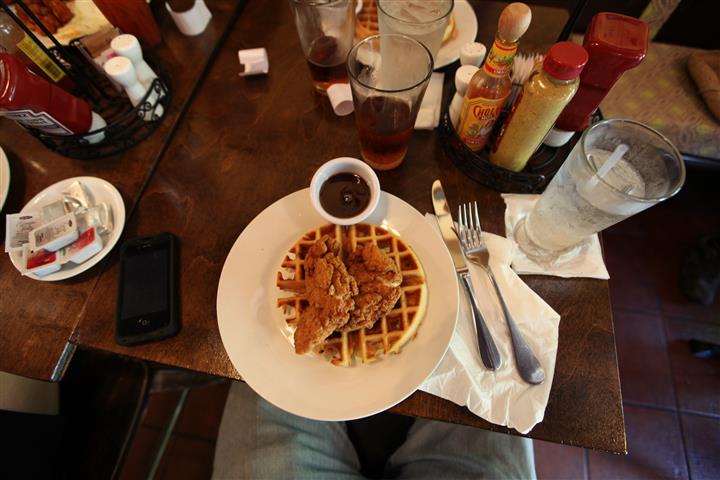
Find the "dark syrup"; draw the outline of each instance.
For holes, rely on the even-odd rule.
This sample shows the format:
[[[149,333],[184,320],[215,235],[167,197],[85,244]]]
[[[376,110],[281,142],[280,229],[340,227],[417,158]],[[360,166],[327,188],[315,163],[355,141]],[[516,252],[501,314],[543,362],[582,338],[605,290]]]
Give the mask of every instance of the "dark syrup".
[[[348,173],[340,173],[332,176],[321,185],[319,197],[321,205],[330,215],[340,218],[349,218],[357,215],[363,211],[368,205],[370,201],[370,189],[365,180],[356,174]]]

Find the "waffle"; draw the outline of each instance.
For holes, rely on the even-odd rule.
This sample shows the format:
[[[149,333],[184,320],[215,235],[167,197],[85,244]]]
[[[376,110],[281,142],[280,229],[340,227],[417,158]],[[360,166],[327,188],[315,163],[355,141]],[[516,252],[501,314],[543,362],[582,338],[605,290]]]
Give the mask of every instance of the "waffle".
[[[362,8],[360,12],[356,15],[355,33],[357,40],[361,40],[369,36],[379,34],[378,13],[376,0],[364,0]],[[451,14],[448,21],[448,24],[445,30],[442,42],[443,44],[458,35],[454,14]]]
[[[313,351],[339,366],[351,366],[355,357],[362,363],[374,362],[389,353],[399,353],[402,347],[417,334],[417,330],[424,316],[427,304],[427,285],[421,263],[415,254],[403,240],[381,227],[367,224],[359,224],[348,227],[325,225],[304,234],[290,249],[282,261],[276,284],[281,290],[293,293],[289,296],[278,298],[277,305],[282,308],[288,324],[293,327],[308,304],[304,296],[304,258],[311,246],[325,234],[342,242],[341,258],[345,258],[360,245],[373,242],[395,260],[403,275],[400,299],[388,314],[376,322],[373,327],[351,332],[335,332]]]
[[[363,5],[361,11],[356,16],[355,32],[357,40],[361,40],[369,36],[379,33],[378,14],[376,0],[363,0]]]

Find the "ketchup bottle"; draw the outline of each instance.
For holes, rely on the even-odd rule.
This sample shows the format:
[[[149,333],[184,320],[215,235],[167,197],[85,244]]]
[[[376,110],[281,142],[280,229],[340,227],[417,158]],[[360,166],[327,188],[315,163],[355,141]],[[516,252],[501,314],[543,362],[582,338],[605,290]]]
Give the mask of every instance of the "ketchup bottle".
[[[83,100],[70,94],[34,73],[19,59],[7,53],[0,53],[0,116],[8,117],[25,126],[56,135],[65,135],[80,134],[96,130],[107,125],[101,116],[92,111],[90,105]],[[99,142],[105,137],[103,132],[84,137],[91,143]]]
[[[648,27],[645,22],[631,17],[614,13],[600,12],[593,17],[585,35],[583,46],[589,54],[589,60],[580,76],[580,86],[578,91],[560,115],[553,129],[551,129],[543,143],[555,147],[564,145],[577,132],[586,129],[591,116],[608,93],[624,72],[637,66],[646,55],[648,43]]]
[[[531,19],[531,11],[525,3],[516,2],[510,4],[502,11],[498,23],[498,30],[492,47],[482,68],[473,75],[466,91],[457,131],[462,141],[473,151],[479,151],[486,145],[494,126],[511,91],[510,71],[519,40],[529,26]]]
[[[4,50],[18,57],[36,73],[58,85],[68,92],[74,91],[76,87],[75,83],[70,79],[58,65],[56,61],[52,59],[13,21],[11,17],[4,12],[0,10],[0,50]]]

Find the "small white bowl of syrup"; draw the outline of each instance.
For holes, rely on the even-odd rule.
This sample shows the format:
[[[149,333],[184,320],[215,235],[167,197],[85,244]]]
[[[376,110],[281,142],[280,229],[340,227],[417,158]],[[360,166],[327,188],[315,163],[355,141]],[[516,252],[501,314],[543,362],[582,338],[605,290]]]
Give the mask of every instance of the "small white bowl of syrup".
[[[348,157],[341,157],[329,161],[322,165],[313,176],[310,186],[310,193],[312,205],[320,215],[330,222],[339,225],[350,225],[362,222],[374,211],[378,204],[380,196],[380,185],[377,176],[371,167],[359,159]]]

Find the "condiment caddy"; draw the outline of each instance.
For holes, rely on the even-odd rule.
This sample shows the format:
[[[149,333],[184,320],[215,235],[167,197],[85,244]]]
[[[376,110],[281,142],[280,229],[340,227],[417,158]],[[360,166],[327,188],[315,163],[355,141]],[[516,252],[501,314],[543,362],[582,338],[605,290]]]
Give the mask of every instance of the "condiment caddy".
[[[536,62],[530,72],[529,77],[515,95],[510,93],[510,73],[519,39],[528,27],[531,17],[530,9],[522,3],[512,3],[502,12],[498,24],[498,34],[484,65],[467,80],[471,67],[463,66],[456,73],[455,90],[448,92],[440,131],[443,150],[461,171],[480,183],[499,191],[519,193],[541,193],[565,160],[584,127],[568,133],[561,143],[548,143],[546,136],[557,120],[573,108],[578,110],[573,101],[579,85],[588,77],[582,72],[588,61],[588,51],[595,52],[601,50],[586,41],[585,47],[561,41],[552,47],[542,62]],[[592,30],[598,25],[612,33],[614,25],[622,21],[636,26],[637,36],[642,37],[642,22],[615,14],[600,13],[593,20],[589,35],[619,44],[628,40],[618,34],[599,33]],[[586,122],[592,125],[603,119],[596,103],[582,111]],[[635,66],[642,59],[642,55],[634,55],[624,68]],[[590,55],[590,64],[595,59],[604,61],[609,55]],[[609,59],[606,66],[593,65],[594,71],[610,68],[612,63]],[[566,26],[559,40],[571,30]],[[611,87],[613,83],[604,82],[605,91]],[[534,56],[541,61],[543,56]]]
[[[454,88],[451,86],[440,127],[441,143],[446,154],[461,171],[478,182],[500,191],[523,193],[535,193],[541,191],[561,164],[564,156],[553,148],[540,148],[533,156],[529,164],[523,171],[515,172],[490,163],[489,155],[490,146],[495,142],[499,126],[505,124],[512,103],[507,100],[512,97],[510,73],[519,40],[530,24],[531,12],[526,5],[519,3],[509,4],[502,13],[498,23],[498,33],[485,64],[480,69],[475,65],[464,64],[456,73]],[[482,97],[483,92],[490,92],[494,98],[486,99]],[[489,83],[504,88],[485,88]],[[476,115],[481,111],[486,111],[488,115]]]
[[[439,128],[441,144],[446,155],[461,172],[481,184],[498,191],[510,193],[541,193],[560,167],[576,142],[577,138],[558,148],[541,145],[531,157],[524,170],[516,172],[492,164],[489,159],[488,150],[474,152],[467,147],[460,138],[450,120],[447,110],[445,110]],[[590,124],[598,123],[602,118],[597,111]],[[503,121],[508,113],[502,112],[499,118],[499,122]],[[449,96],[455,95],[452,88]]]
[[[13,20],[14,26],[24,32],[24,41],[43,54],[68,81],[56,83],[30,71],[32,66],[16,61],[18,57],[6,53],[0,61],[3,65],[0,81],[7,86],[14,82],[13,87],[24,87],[25,95],[14,94],[8,88],[0,100],[6,116],[10,116],[50,149],[69,157],[85,159],[105,157],[131,148],[151,134],[159,125],[168,109],[170,100],[170,88],[162,69],[155,65],[151,67],[143,56],[137,39],[131,35],[122,35],[112,46],[115,51],[112,55],[121,55],[128,58],[134,76],[131,102],[124,90],[107,77],[79,38],[64,47],[23,2],[18,0],[14,7],[24,12],[47,37],[54,46],[48,49],[6,3],[0,3],[5,18]],[[47,91],[48,95],[38,95],[39,91]],[[12,75],[6,74],[10,68]],[[128,74],[125,79],[130,83]]]

